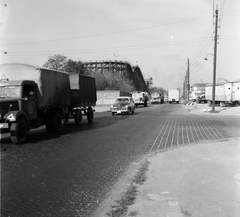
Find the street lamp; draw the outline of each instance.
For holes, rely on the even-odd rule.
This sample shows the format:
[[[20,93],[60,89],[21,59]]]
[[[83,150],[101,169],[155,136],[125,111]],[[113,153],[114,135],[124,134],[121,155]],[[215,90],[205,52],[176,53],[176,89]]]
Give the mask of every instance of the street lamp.
[[[210,55],[215,56],[211,53],[208,53],[206,57],[205,56],[204,60],[208,60],[208,58],[206,58]]]

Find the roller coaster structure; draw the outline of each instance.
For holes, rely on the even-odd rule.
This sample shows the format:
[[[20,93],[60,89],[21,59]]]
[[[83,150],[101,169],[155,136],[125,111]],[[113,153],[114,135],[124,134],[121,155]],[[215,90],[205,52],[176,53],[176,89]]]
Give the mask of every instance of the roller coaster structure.
[[[94,61],[84,62],[84,66],[89,70],[95,73],[103,73],[107,72],[111,73],[115,73],[128,79],[132,82],[137,92],[138,91],[148,92],[148,88],[145,81],[140,68],[138,65],[134,66],[133,66],[129,63],[130,62],[113,60],[114,61],[108,60],[110,61]]]

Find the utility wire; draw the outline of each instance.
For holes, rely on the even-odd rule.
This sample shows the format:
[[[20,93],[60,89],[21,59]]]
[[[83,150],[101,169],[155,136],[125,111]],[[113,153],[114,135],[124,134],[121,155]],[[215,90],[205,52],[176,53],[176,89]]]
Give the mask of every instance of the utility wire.
[[[103,52],[119,50],[131,50],[148,48],[152,48],[164,46],[172,46],[172,42],[165,42],[163,43],[157,43],[141,45],[128,46],[122,47],[113,47],[94,49],[90,49],[72,50],[68,50],[50,51],[46,51],[40,52],[42,51],[36,52],[8,52],[7,56],[8,54],[10,56],[29,55],[45,55],[51,53],[57,53],[72,54],[81,52],[82,53],[86,53]],[[197,43],[202,41],[206,39],[204,38],[200,38],[198,39],[192,39],[179,41],[175,41],[175,45],[179,45],[193,43]]]
[[[205,57],[206,53],[206,52],[209,48],[212,42],[212,36],[211,32],[212,28],[212,24],[211,23],[208,29],[206,34],[205,39],[201,45],[199,51],[198,51],[193,55],[194,56],[190,58],[191,62],[196,62],[190,65],[193,65],[197,63],[197,58],[198,60],[199,56],[202,58],[203,53]]]
[[[141,30],[146,29],[155,28],[163,26],[173,25],[186,22],[190,22],[203,19],[209,18],[211,16],[208,16],[204,17],[198,18],[186,20],[173,22],[169,23],[162,24],[151,26],[139,28],[132,29],[119,31],[112,32],[106,33],[102,33],[90,35],[80,36],[68,38],[53,39],[49,40],[45,40],[37,41],[28,42],[10,43],[2,44],[2,46],[8,45],[16,45],[29,44],[38,43],[53,42],[69,40],[79,39],[83,38],[87,38],[103,36],[108,35],[117,34],[129,32]]]

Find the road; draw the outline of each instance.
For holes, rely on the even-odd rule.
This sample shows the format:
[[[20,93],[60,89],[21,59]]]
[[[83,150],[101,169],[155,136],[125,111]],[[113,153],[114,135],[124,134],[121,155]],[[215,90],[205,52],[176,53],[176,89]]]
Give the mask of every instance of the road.
[[[1,217],[30,216],[90,216],[104,200],[110,190],[128,167],[131,162],[142,157],[151,152],[208,142],[226,140],[239,135],[235,135],[236,129],[239,125],[239,119],[224,117],[205,117],[197,115],[189,115],[181,104],[161,104],[137,109],[134,115],[112,115],[108,112],[95,113],[94,123],[87,123],[85,118],[82,124],[78,127],[71,121],[63,126],[62,132],[54,136],[49,136],[44,129],[31,132],[27,143],[23,145],[12,145],[9,138],[2,139],[1,144]],[[228,131],[229,127],[233,129]]]

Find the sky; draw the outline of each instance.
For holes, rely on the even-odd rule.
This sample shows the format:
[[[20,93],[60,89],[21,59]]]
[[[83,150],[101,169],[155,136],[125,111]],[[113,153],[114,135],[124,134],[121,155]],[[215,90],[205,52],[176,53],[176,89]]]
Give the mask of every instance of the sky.
[[[0,63],[23,63],[38,66],[42,66],[53,54],[60,54],[76,61],[99,61],[110,60],[127,61],[133,66],[138,65],[145,79],[152,77],[154,87],[161,87],[168,89],[182,88],[189,62],[189,69],[190,85],[198,83],[213,83],[213,66],[215,19],[215,11],[218,10],[218,36],[216,70],[217,81],[223,79],[230,81],[240,80],[240,0],[98,0],[1,0],[0,11],[1,20],[0,24],[1,42],[0,53]],[[204,60],[206,56],[208,60]]]

